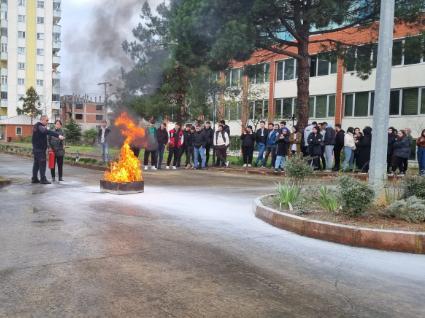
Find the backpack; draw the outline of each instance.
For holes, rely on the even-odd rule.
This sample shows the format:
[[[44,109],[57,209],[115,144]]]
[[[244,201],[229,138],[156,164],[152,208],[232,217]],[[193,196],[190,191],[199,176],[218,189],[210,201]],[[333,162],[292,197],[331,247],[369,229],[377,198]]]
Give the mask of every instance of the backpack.
[[[226,143],[227,141],[225,135],[225,131],[221,131],[221,134],[224,142]],[[218,132],[217,130],[216,135],[216,144],[218,140],[218,138],[219,130]]]

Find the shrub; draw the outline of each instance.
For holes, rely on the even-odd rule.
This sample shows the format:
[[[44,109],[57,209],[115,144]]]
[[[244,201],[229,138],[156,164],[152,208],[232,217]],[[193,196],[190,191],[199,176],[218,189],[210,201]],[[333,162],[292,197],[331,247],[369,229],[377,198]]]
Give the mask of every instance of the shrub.
[[[425,199],[425,178],[423,177],[407,177],[404,182],[403,184],[404,196],[406,198],[413,196],[415,196],[421,199]]]
[[[401,200],[394,202],[391,206],[386,209],[385,214],[388,216],[393,217],[404,220],[408,222],[414,223],[418,223],[425,222],[425,201],[420,199],[415,196],[411,196],[405,200]]]
[[[286,161],[285,166],[285,174],[290,178],[291,178],[293,183],[299,185],[307,178],[311,176],[313,173],[313,168],[300,156],[295,155],[297,156],[293,156]]]
[[[320,205],[324,210],[328,212],[333,213],[337,212],[340,207],[340,205],[338,199],[327,187],[323,186],[322,185],[319,189],[319,195],[318,200]]]
[[[81,136],[81,128],[75,121],[71,119],[68,123],[65,124],[64,129],[66,140],[67,143],[76,143],[80,142]]]
[[[281,209],[283,207],[290,209],[289,210],[293,211],[293,207],[296,202],[300,199],[301,189],[299,186],[279,183],[277,186],[277,194],[278,192],[277,200]]]
[[[89,145],[94,145],[96,142],[96,138],[97,140],[98,133],[96,129],[90,129],[83,132],[83,137],[84,143],[85,143]]]
[[[374,191],[366,184],[360,181],[355,179],[348,176],[343,176],[338,179],[338,190],[343,210],[341,212],[350,216],[357,216],[364,212],[372,204],[374,197]]]

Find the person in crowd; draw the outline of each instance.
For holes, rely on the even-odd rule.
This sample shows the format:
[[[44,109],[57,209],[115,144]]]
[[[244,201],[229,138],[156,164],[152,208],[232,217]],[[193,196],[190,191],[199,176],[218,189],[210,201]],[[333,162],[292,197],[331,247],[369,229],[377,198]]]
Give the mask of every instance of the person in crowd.
[[[387,172],[388,174],[391,173],[392,167],[393,147],[394,143],[396,139],[397,133],[396,129],[394,127],[390,127],[388,130],[388,139],[387,158]]]
[[[411,145],[409,140],[406,135],[405,131],[401,130],[399,131],[398,131],[396,139],[393,145],[392,171],[393,174],[396,173],[397,167],[398,169],[400,174],[403,175],[407,172],[404,170],[404,166],[403,164],[404,160],[409,158],[411,150]]]
[[[286,131],[286,135],[288,136],[290,135],[290,131],[288,127],[285,125],[287,125],[286,121],[281,121],[279,127],[280,125],[280,133],[284,131]]]
[[[151,169],[153,170],[157,170],[156,165],[157,167],[158,151],[158,147],[159,149],[158,142],[157,130],[154,125],[156,120],[152,117],[149,121],[149,126],[145,129],[146,133],[146,145],[144,155],[144,169],[148,171],[149,165],[149,156],[151,160]]]
[[[334,150],[336,139],[336,131],[330,126],[329,126],[327,122],[322,123],[322,127],[324,131],[324,143],[325,149],[324,149],[326,168],[328,171],[332,170],[334,162]]]
[[[228,167],[229,166],[229,162],[227,160],[227,149],[229,145],[230,141],[230,138],[228,134],[224,130],[224,128],[222,124],[220,124],[217,131],[215,132],[213,141],[214,145],[215,151],[217,158],[215,166],[220,167],[224,166]]]
[[[184,142],[182,151],[184,152],[185,156],[185,165],[186,169],[192,168],[191,167],[191,163],[194,162],[193,157],[193,134],[195,130],[194,126],[192,131],[192,127],[190,124],[186,124],[185,129],[183,133],[184,137]]]
[[[406,137],[408,140],[412,148],[413,145],[413,138],[411,134],[411,129],[409,128],[405,128]],[[407,171],[408,169],[408,164],[409,158],[405,158],[403,161],[403,171]]]
[[[286,156],[288,155],[290,147],[290,143],[288,131],[286,129],[282,129],[277,139],[276,161],[275,164],[275,172],[279,172],[284,170],[286,160]]]
[[[55,168],[57,164],[58,170],[58,181],[63,181],[63,166],[65,153],[64,142],[60,139],[49,134],[48,139],[48,144],[54,153],[55,157],[54,167],[51,169],[51,173],[52,181],[55,181],[56,174],[55,173]],[[55,127],[54,132],[61,136],[64,136],[64,133],[62,129],[62,124],[61,120],[55,120]]]
[[[289,150],[291,155],[301,155],[302,134],[299,131],[297,126],[293,126],[292,129],[292,133],[291,133],[289,138],[290,144],[290,148]]]
[[[222,120],[218,123],[222,125],[223,125],[223,129],[230,137],[230,128],[225,122],[225,120]]]
[[[279,125],[277,124],[269,123],[268,126],[268,135],[266,143],[266,151],[265,155],[264,166],[268,165],[267,164],[268,159],[271,153],[271,167],[273,168],[275,167],[276,153],[277,143],[276,145],[277,138],[279,134]]]
[[[321,166],[321,170],[324,169],[326,169],[325,150],[324,138],[325,136],[325,125],[322,123],[317,125],[319,126],[317,127],[319,132],[322,136],[323,137],[323,141],[321,145],[322,147],[321,153],[322,153],[321,157],[320,158]]]
[[[356,127],[354,130],[354,134],[353,136],[355,141],[356,147],[356,148],[354,151],[354,170],[356,170],[360,166],[358,160],[359,162],[359,149],[358,144],[363,135],[360,129],[361,128]]]
[[[419,175],[421,176],[425,176],[425,129],[424,129],[421,134],[421,135],[417,140],[416,142],[417,146],[417,154],[419,170]]]
[[[45,174],[46,172],[46,160],[47,162],[46,153],[48,144],[47,139],[48,136],[57,137],[60,141],[65,139],[63,135],[59,135],[57,132],[51,131],[47,129],[48,119],[47,115],[42,115],[39,122],[38,122],[33,126],[32,137],[32,141],[34,161],[33,165],[32,174],[32,183],[51,184],[47,179]],[[38,177],[38,173],[40,173],[40,180]]]
[[[367,173],[369,170],[369,166],[371,154],[372,136],[372,128],[368,126],[363,129],[363,133],[356,144],[356,148],[358,149],[357,166],[363,173]]]
[[[258,153],[258,156],[255,163],[256,166],[259,166],[259,162],[261,162],[261,167],[265,167],[265,161],[264,154],[266,149],[266,145],[267,141],[268,131],[265,127],[265,121],[260,121],[260,127],[257,131],[255,136]]]
[[[197,124],[195,128],[196,132],[193,134],[193,138],[194,160],[194,168],[197,169],[205,169],[206,167],[206,145],[208,141],[208,138],[205,132],[199,124]],[[201,157],[201,167],[199,167],[199,157]]]
[[[323,137],[319,130],[318,126],[312,127],[312,131],[309,136],[308,139],[309,151],[308,149],[309,154],[312,158],[312,164],[314,168],[314,170],[319,170],[320,168],[320,159],[322,155],[322,151]]]
[[[210,154],[211,150],[213,146],[214,130],[211,126],[211,122],[207,121],[205,124],[204,131],[206,135],[207,139],[206,150],[206,166],[207,168],[209,164]]]
[[[354,128],[350,126],[347,130],[347,132],[344,137],[344,154],[343,171],[348,171],[348,170],[352,171],[354,168],[354,151],[356,148],[356,146],[354,138]]]
[[[243,160],[244,164],[243,167],[250,167],[252,166],[253,154],[255,142],[255,135],[254,135],[252,130],[252,126],[247,126],[247,127],[243,132],[240,139],[242,140],[242,150]]]
[[[341,156],[341,151],[343,150],[344,146],[344,140],[345,132],[342,128],[340,124],[336,124],[335,127],[336,136],[335,137],[335,145],[334,149],[335,165],[333,169],[333,171],[339,171],[341,167],[340,168]]]
[[[313,127],[317,127],[317,123],[318,122],[314,121],[304,129],[304,136],[303,134],[304,140],[304,144],[305,148],[304,148],[306,153],[304,154],[306,155],[308,154],[309,148],[308,140],[309,136],[311,133],[313,129]]]
[[[162,123],[160,127],[157,131],[158,152],[157,169],[162,169],[162,164],[166,145],[168,144],[168,138],[167,125],[166,123]]]
[[[168,142],[169,154],[167,160],[167,164],[166,169],[170,169],[170,165],[173,159],[173,164],[172,169],[175,170],[180,166],[179,161],[180,163],[180,158],[182,149],[184,142],[184,136],[183,132],[179,123],[176,123],[174,128],[170,130],[169,135],[169,144]]]
[[[100,128],[98,131],[98,141],[101,146],[102,150],[102,155],[103,163],[105,163],[109,162],[109,143],[108,136],[110,135],[111,131],[106,120],[103,120]]]

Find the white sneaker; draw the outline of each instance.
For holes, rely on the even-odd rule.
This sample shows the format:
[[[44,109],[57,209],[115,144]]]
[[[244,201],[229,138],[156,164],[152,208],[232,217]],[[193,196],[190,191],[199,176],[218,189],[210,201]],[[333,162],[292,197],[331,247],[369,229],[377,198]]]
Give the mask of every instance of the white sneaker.
[[[168,166],[166,166],[166,170],[169,170],[171,168]]]
[[[247,167],[247,164],[244,164],[243,167]]]
[[[252,167],[252,165],[250,164],[248,164],[248,167]]]
[[[152,170],[156,171],[158,169],[154,166],[152,166],[151,169]]]
[[[172,168],[173,170],[177,170],[176,166],[173,166]]]
[[[146,172],[148,170],[148,166],[145,166],[144,169]]]

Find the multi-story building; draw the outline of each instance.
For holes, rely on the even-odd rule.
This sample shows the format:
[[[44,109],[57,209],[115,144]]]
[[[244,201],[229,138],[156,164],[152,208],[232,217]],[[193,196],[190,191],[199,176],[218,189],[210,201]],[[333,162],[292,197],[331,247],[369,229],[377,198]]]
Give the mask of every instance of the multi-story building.
[[[66,95],[61,97],[61,120],[65,123],[72,119],[81,126],[82,130],[86,130],[100,127],[102,121],[107,119],[105,107],[101,97],[95,97],[70,95]]]
[[[21,97],[25,96],[26,90],[33,86],[40,97],[41,111],[54,119],[59,116],[60,102],[60,74],[59,70],[61,42],[61,0],[46,0],[42,1],[32,0],[1,0],[1,12],[0,16],[1,30],[1,60],[0,64],[1,78],[1,98],[0,117],[12,117],[17,115],[17,109],[22,107]]]
[[[372,126],[373,107],[376,72],[377,45],[365,46],[370,51],[362,50],[362,45],[377,40],[377,29],[352,28],[343,31],[325,35],[342,42],[354,44],[359,47],[347,53],[355,57],[359,54],[368,54],[373,67],[371,74],[366,80],[359,78],[356,73],[356,64],[344,63],[343,58],[329,59],[323,51],[323,47],[316,43],[310,45],[311,60],[310,83],[310,121],[340,123],[345,129],[350,126],[359,127]],[[247,81],[249,86],[249,122],[254,123],[261,119],[272,121],[285,120],[292,125],[292,115],[296,115],[297,79],[297,61],[287,56],[260,51],[255,53],[249,61],[242,63],[235,62],[229,70],[220,76],[226,80],[227,87],[242,88],[243,81]],[[424,38],[422,34],[425,30],[397,23],[394,32],[393,62],[391,86],[390,125],[400,129],[411,128],[413,135],[418,136],[425,127],[425,50],[419,51],[416,46],[425,47]],[[232,99],[225,95],[224,117],[230,124],[232,134],[239,134],[241,127],[241,95]],[[257,65],[255,74],[249,78],[242,71],[246,65]]]

